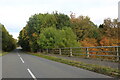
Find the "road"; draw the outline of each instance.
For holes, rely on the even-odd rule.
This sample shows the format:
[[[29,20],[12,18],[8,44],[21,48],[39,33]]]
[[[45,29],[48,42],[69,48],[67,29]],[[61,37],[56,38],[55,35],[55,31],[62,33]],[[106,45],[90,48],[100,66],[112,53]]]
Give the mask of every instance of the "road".
[[[79,68],[71,66],[61,63],[60,63],[53,61],[42,58],[35,56],[27,54],[24,54],[26,53],[20,51],[20,50],[17,49],[13,51],[8,54],[3,56],[2,59],[2,77],[5,78],[34,78],[32,79],[37,78],[111,78],[108,76],[104,75],[93,72]]]

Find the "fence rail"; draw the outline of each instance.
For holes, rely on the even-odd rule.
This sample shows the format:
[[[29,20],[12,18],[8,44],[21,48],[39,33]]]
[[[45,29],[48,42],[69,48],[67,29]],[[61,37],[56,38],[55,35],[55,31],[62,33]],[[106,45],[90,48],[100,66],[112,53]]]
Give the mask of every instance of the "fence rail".
[[[57,54],[62,55],[77,56],[89,58],[93,58],[106,59],[110,60],[119,61],[120,59],[120,46],[99,46],[95,47],[77,47],[63,48],[58,48],[50,49],[46,49],[38,50],[44,52]]]

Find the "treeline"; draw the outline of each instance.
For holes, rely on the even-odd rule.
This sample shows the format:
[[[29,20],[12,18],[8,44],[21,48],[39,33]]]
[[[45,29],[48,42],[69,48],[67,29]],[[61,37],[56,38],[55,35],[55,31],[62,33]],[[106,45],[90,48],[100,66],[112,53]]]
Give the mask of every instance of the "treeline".
[[[95,25],[91,20],[90,22],[90,18],[86,16],[80,16],[76,18],[75,15],[71,14],[71,19],[70,19],[72,24],[72,28],[75,33],[76,33],[78,41],[80,42],[82,47],[89,47],[104,46],[119,46],[120,42],[119,38],[120,36],[118,31],[120,31],[120,28],[118,26],[118,21],[117,19],[113,19],[113,20],[109,18],[105,19],[104,18],[103,24],[98,25],[100,26]],[[113,49],[109,48],[110,49],[106,48],[92,48],[88,50],[93,51],[114,51]],[[111,55],[116,53],[110,53],[102,52],[101,54],[100,52],[99,54],[104,55]],[[96,52],[90,52],[90,54],[98,54],[98,53]],[[91,56],[94,57],[96,56]]]
[[[77,37],[77,38],[82,45],[83,46],[87,46],[85,47],[90,46],[117,46],[118,44],[119,43],[120,43],[119,39],[118,39],[120,36],[118,33],[119,29],[117,25],[118,25],[117,19],[113,19],[113,20],[109,18],[105,19],[104,18],[103,24],[101,24],[98,26],[96,25],[92,22],[91,22],[89,17],[85,16],[80,16],[76,18],[75,19],[74,15],[71,14],[71,18],[72,28],[75,33],[76,33]]]
[[[20,32],[19,37],[19,41],[18,43],[23,49],[24,50],[35,52],[40,49],[53,48],[58,48],[71,47],[88,46],[113,46],[118,45],[118,36],[117,19],[112,20],[109,18],[104,20],[104,23],[98,26],[93,23],[88,16],[80,16],[76,18],[75,15],[71,14],[70,17],[67,15],[61,13],[55,12],[51,13],[53,14],[45,13],[47,14],[36,14],[30,17],[29,20],[26,25]]]
[[[0,24],[0,28],[1,30],[0,31],[3,31],[1,32],[0,33],[2,33],[2,51],[8,51],[6,52],[14,50],[16,47],[16,40],[11,36],[13,35],[10,35],[8,31],[5,29],[4,25]]]
[[[47,14],[36,14],[30,17],[28,23],[27,21],[27,25],[21,30],[19,37],[19,41],[18,44],[25,50],[26,50],[30,51],[35,52],[40,49],[52,48],[67,47],[75,47],[81,45],[77,42],[77,38],[76,36],[73,32],[71,28],[71,24],[70,19],[67,15],[59,13],[60,14],[56,13],[51,14],[45,13]]]

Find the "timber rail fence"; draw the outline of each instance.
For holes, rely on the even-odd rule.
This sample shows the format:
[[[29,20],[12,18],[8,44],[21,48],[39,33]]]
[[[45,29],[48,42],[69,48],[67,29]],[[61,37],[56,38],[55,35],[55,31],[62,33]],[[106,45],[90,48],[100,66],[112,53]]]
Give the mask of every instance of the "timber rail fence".
[[[64,48],[60,48],[46,49],[40,49],[39,52],[45,52],[51,54],[68,55],[71,56],[76,56],[88,58],[95,58],[96,60],[96,58],[104,60],[104,59],[116,61],[120,61],[120,46],[98,46],[96,47],[76,47]]]

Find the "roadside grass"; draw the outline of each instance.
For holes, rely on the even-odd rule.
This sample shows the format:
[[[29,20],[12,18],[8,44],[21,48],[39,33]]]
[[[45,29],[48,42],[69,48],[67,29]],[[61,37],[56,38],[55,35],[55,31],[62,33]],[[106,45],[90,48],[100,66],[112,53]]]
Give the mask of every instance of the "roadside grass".
[[[120,70],[118,69],[116,69],[104,66],[96,65],[92,64],[88,64],[81,62],[71,60],[65,59],[60,58],[46,55],[41,53],[34,53],[28,52],[28,54],[29,54],[40,57],[44,58],[58,62],[66,64],[80,68],[81,68],[91,71],[99,73],[113,77],[120,78]]]
[[[0,51],[0,56],[5,56],[3,55],[8,54],[8,52],[6,52]]]
[[[0,51],[0,56],[2,56],[2,51]]]

